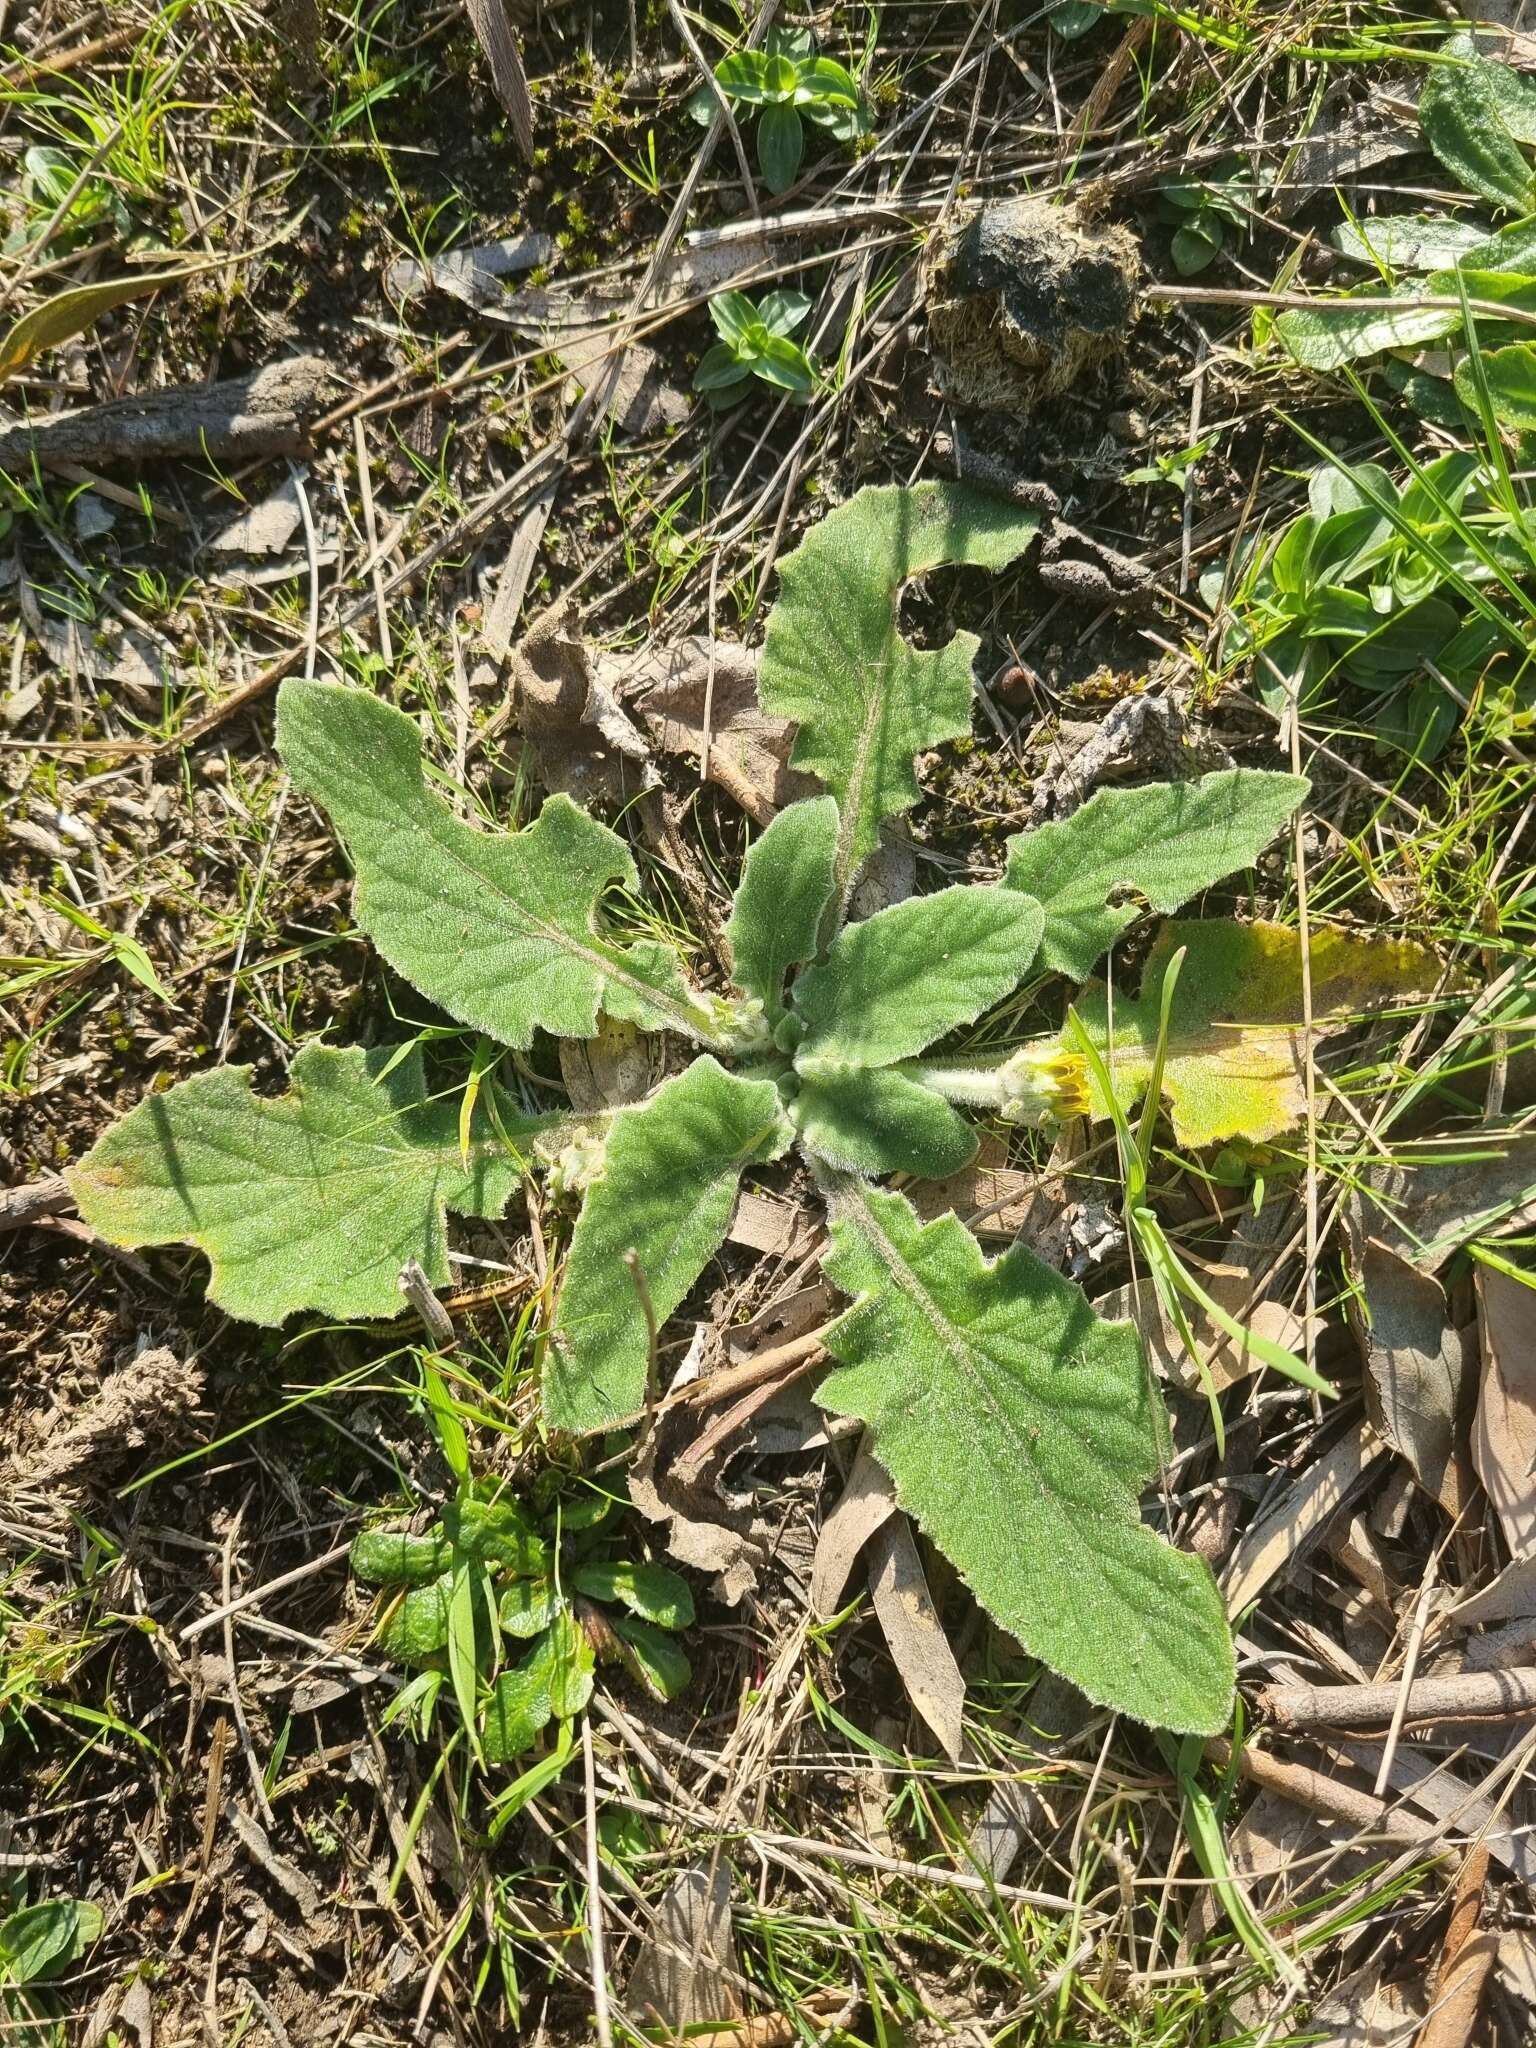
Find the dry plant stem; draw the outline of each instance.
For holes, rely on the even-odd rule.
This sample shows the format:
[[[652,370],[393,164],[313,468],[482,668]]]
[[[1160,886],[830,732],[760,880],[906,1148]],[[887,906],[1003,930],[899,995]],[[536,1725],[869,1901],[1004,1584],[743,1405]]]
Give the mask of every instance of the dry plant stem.
[[[1346,1686],[1272,1685],[1259,1694],[1259,1706],[1266,1717],[1280,1728],[1338,1727],[1361,1728],[1389,1724],[1400,1696],[1405,1702],[1403,1719],[1408,1723],[1449,1720],[1515,1718],[1536,1712],[1536,1668],[1522,1667],[1495,1672],[1467,1672],[1452,1676],[1419,1679],[1403,1692],[1398,1683]]]
[[[1145,297],[1174,303],[1223,304],[1244,308],[1260,306],[1285,310],[1327,311],[1352,309],[1350,300],[1322,298],[1303,293],[1283,293],[1167,284],[1153,281],[1145,287]],[[1371,312],[1461,311],[1462,300],[1441,295],[1425,295],[1417,297],[1370,298]],[[1465,308],[1472,313],[1516,325],[1536,326],[1536,312],[1476,299],[1467,299]]]
[[[1377,1796],[1381,1796],[1389,1785],[1392,1765],[1401,1731],[1427,1624],[1429,1604],[1437,1578],[1438,1556],[1438,1551],[1431,1554],[1415,1609],[1404,1659],[1398,1694],[1374,1787]]]
[[[278,1592],[315,1576],[347,1556],[351,1547],[349,1543],[343,1543],[256,1588],[251,1589],[186,1625],[179,1633],[180,1641],[189,1641],[225,1620],[226,1616],[241,1612]]]
[[[35,1222],[71,1212],[75,1206],[73,1197],[62,1175],[48,1174],[38,1180],[0,1189],[0,1233],[27,1227]]]
[[[760,214],[751,167],[735,116],[694,33],[685,11],[678,0],[667,0],[668,12],[681,38],[698,68],[704,84],[714,101],[731,140],[737,160],[748,210],[755,219]]]
[[[586,1872],[588,1895],[587,1913],[593,2000],[593,2023],[600,2048],[611,2048],[612,2032],[609,2005],[609,1991],[606,1967],[596,1802],[595,1766],[589,1715],[583,1714],[581,1731],[585,1809]]]
[[[1254,1784],[1315,1812],[1322,1813],[1367,1833],[1388,1835],[1406,1842],[1419,1842],[1432,1831],[1430,1823],[1418,1823],[1397,1809],[1324,1772],[1275,1757],[1267,1751],[1247,1745],[1240,1755],[1240,1770]],[[1224,1768],[1231,1759],[1231,1745],[1225,1739],[1208,1742],[1205,1754],[1213,1764]]]

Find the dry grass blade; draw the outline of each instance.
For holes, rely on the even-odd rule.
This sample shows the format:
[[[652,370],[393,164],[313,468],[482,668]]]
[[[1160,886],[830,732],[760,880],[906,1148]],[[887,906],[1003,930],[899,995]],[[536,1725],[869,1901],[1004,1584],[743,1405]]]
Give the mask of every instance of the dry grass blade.
[[[504,0],[463,0],[477,39],[489,63],[495,93],[510,117],[517,143],[525,158],[531,158],[534,150],[533,109],[518,39],[507,16]]]

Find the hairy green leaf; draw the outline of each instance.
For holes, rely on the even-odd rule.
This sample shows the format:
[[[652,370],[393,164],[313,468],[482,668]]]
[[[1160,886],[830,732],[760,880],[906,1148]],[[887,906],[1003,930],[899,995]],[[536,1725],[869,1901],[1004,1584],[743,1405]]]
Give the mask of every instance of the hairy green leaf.
[[[1274,323],[1274,333],[1295,360],[1305,367],[1322,373],[1335,370],[1350,362],[1386,349],[1414,346],[1455,333],[1463,323],[1459,307],[1405,306],[1396,304],[1383,308],[1372,303],[1384,294],[1374,291],[1355,293],[1311,307],[1281,312]]]
[[[1038,900],[1046,914],[1040,954],[1045,965],[1083,981],[1112,942],[1139,916],[1138,904],[1116,900],[1119,893],[1131,890],[1155,911],[1168,913],[1238,869],[1247,867],[1307,796],[1309,782],[1293,775],[1239,769],[1215,772],[1188,783],[1100,791],[1068,819],[1010,839],[1005,885]]]
[[[789,971],[816,956],[822,919],[834,895],[838,816],[835,799],[827,797],[792,804],[781,810],[748,850],[726,934],[733,953],[737,985],[762,1001],[771,1025],[783,1014],[785,982]]]
[[[724,1237],[741,1171],[750,1163],[778,1157],[792,1136],[771,1081],[735,1078],[704,1055],[643,1105],[621,1111],[613,1120],[602,1176],[590,1190],[572,1237],[544,1379],[545,1416],[552,1427],[579,1433],[613,1426],[639,1409],[645,1396],[648,1347],[646,1320],[625,1253],[634,1251],[655,1316],[662,1321],[674,1311]]]
[[[923,1226],[902,1196],[846,1186],[834,1192],[830,1279],[856,1302],[825,1334],[827,1349],[843,1363],[823,1380],[817,1399],[832,1411],[864,1420],[902,1505],[961,1572],[995,1621],[1093,1700],[1153,1724],[1214,1735],[1231,1712],[1235,1661],[1221,1601],[1206,1564],[1167,1545],[1140,1521],[1137,1495],[1158,1469],[1159,1431],[1139,1341],[1131,1324],[1102,1322],[1079,1290],[1019,1245],[991,1265],[953,1214]]]
[[[408,1588],[386,1614],[377,1636],[377,1647],[387,1655],[406,1665],[421,1665],[435,1660],[448,1642],[450,1623],[450,1606],[455,1574],[452,1568],[427,1584]]]
[[[351,1545],[350,1562],[354,1574],[366,1584],[420,1586],[438,1577],[451,1565],[451,1549],[445,1536],[437,1529],[419,1535],[385,1528],[361,1531]]]
[[[842,888],[877,844],[881,820],[911,808],[919,794],[912,764],[917,753],[969,730],[976,637],[963,632],[938,651],[919,652],[896,629],[901,591],[909,580],[942,563],[965,562],[997,570],[1019,553],[1038,529],[1038,516],[964,485],[937,483],[863,490],[816,525],[780,567],[781,593],[770,614],[758,680],[763,710],[800,725],[791,765],[817,775],[838,800],[840,820],[837,872]]]
[[[501,1765],[510,1763],[530,1749],[554,1713],[550,1692],[552,1664],[544,1639],[522,1662],[500,1673],[492,1687],[480,1731],[482,1752],[488,1764]]]
[[[47,1899],[22,1908],[0,1920],[0,1980],[24,1985],[46,1979],[75,1963],[100,1936],[104,1920],[100,1908],[85,1900]],[[24,2031],[18,2038],[24,2043],[42,2038]]]
[[[442,1531],[453,1550],[468,1557],[526,1577],[537,1577],[547,1566],[546,1548],[513,1497],[504,1491],[488,1501],[460,1494],[446,1507],[441,1518]]]
[[[1470,191],[1524,215],[1536,206],[1536,183],[1506,120],[1506,105],[1523,118],[1523,102],[1517,84],[1513,92],[1493,76],[1504,69],[1479,55],[1470,37],[1458,34],[1443,45],[1441,54],[1462,60],[1433,66],[1419,100],[1420,128],[1437,158]]]
[[[1042,908],[1025,894],[986,886],[955,885],[928,896],[908,899],[844,930],[821,961],[798,976],[791,1002],[806,1030],[796,1063],[808,1077],[829,1065],[882,1066],[917,1053],[954,1028],[973,1021],[1009,993],[1027,973],[1038,950],[1044,919]]]
[[[1495,417],[1502,425],[1521,432],[1536,429],[1536,344],[1517,343],[1483,352],[1481,361]],[[1454,389],[1464,405],[1475,415],[1479,406],[1479,392],[1472,358],[1466,357],[1457,364],[1454,374]]]
[[[288,1094],[272,1100],[252,1094],[250,1069],[227,1067],[201,1074],[142,1102],[104,1135],[67,1178],[85,1220],[111,1243],[128,1246],[191,1242],[210,1260],[209,1299],[232,1315],[273,1327],[301,1308],[340,1318],[394,1318],[404,1307],[397,1284],[402,1264],[414,1256],[435,1286],[449,1279],[444,1210],[488,1218],[500,1215],[522,1178],[523,1162],[502,1143],[482,1105],[470,1119],[468,1165],[461,1150],[459,1101],[428,1099],[420,1051],[334,1049],[312,1041],[294,1058]],[[502,1118],[502,1128],[515,1145],[557,1120]]]
[[[1300,1123],[1306,1106],[1302,947],[1298,932],[1272,924],[1198,920],[1170,923],[1161,930],[1143,967],[1139,996],[1116,988],[1111,1033],[1107,989],[1099,982],[1085,990],[1078,1009],[1082,1027],[1101,1051],[1121,1107],[1128,1110],[1146,1089],[1154,1068],[1159,1040],[1163,979],[1174,952],[1186,948],[1170,1013],[1162,1087],[1178,1142],[1198,1148],[1236,1135],[1255,1141],[1276,1137]],[[1319,926],[1310,933],[1308,956],[1314,1037],[1337,1031],[1373,1007],[1429,993],[1442,974],[1435,955],[1414,944]],[[1089,1093],[1096,1119],[1110,1115],[1099,1083],[1090,1075]]]
[[[585,1708],[593,1692],[595,1655],[585,1632],[569,1608],[562,1608],[556,1615],[540,1649],[546,1652],[549,1669],[549,1692],[553,1713],[563,1719],[572,1718]]]
[[[517,1579],[503,1591],[498,1609],[499,1624],[504,1634],[519,1639],[530,1639],[547,1627],[555,1612],[556,1596],[548,1581],[537,1579]]]
[[[677,1697],[688,1685],[691,1675],[690,1662],[684,1650],[662,1630],[635,1616],[618,1616],[614,1624],[614,1632],[621,1645],[620,1654],[633,1675],[660,1700],[669,1701]]]
[[[712,1032],[707,1011],[690,995],[673,949],[653,939],[625,943],[600,929],[599,900],[610,885],[638,886],[635,865],[622,839],[563,796],[549,797],[537,821],[518,833],[491,834],[464,823],[424,781],[420,735],[410,718],[362,691],[329,684],[289,681],[278,695],[278,744],[296,786],[327,811],[357,871],[356,917],[386,960],[448,1014],[511,1047],[527,1047],[538,1028],[563,1036],[592,1036],[599,1008],[648,1029],[674,1029],[701,1040]]]
[[[978,1150],[977,1133],[949,1102],[928,1088],[889,1068],[844,1068],[804,1082],[790,1112],[804,1144],[830,1165],[867,1174],[904,1172],[939,1179],[968,1165]]]
[[[1335,248],[1348,259],[1376,268],[1422,272],[1451,267],[1464,258],[1487,248],[1487,232],[1473,222],[1431,216],[1415,215],[1345,222],[1333,229],[1330,238]]]
[[[695,1617],[691,1589],[682,1576],[664,1565],[652,1562],[621,1561],[588,1563],[577,1568],[572,1581],[577,1591],[603,1601],[621,1603],[637,1615],[664,1628],[678,1630],[692,1626]]]

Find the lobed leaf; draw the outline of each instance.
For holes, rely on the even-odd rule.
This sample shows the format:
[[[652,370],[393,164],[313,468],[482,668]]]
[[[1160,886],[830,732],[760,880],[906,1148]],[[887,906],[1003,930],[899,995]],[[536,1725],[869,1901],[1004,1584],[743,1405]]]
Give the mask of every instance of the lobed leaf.
[[[948,1032],[973,1021],[1011,992],[1028,971],[1038,950],[1044,919],[1042,908],[1025,894],[993,887],[957,885],[927,896],[908,899],[844,930],[820,962],[806,969],[795,982],[791,1005],[805,1028],[796,1063],[807,1077],[826,1066],[883,1066],[917,1053]]]
[[[471,1118],[466,1164],[457,1099],[429,1100],[419,1049],[334,1049],[312,1041],[293,1060],[288,1094],[272,1100],[253,1095],[249,1068],[217,1068],[144,1100],[104,1135],[67,1177],[83,1218],[110,1243],[130,1247],[186,1241],[210,1259],[209,1299],[235,1317],[274,1327],[302,1308],[340,1319],[397,1317],[404,1306],[396,1284],[404,1262],[415,1257],[434,1286],[449,1280],[445,1213],[498,1217],[522,1179],[524,1164],[499,1138],[482,1104]],[[555,1118],[501,1119],[513,1143],[553,1126]]]
[[[700,1040],[711,1034],[707,1014],[690,994],[673,949],[652,939],[625,944],[599,927],[599,900],[612,884],[635,889],[639,877],[624,841],[561,794],[549,798],[535,823],[516,833],[490,834],[463,822],[424,781],[420,735],[409,717],[358,689],[291,680],[278,693],[278,745],[296,786],[330,816],[357,873],[355,915],[384,958],[421,992],[455,1018],[514,1048],[527,1047],[537,1029],[575,1038],[594,1034],[599,1008],[648,1029],[675,1029]]]
[[[1022,891],[1042,904],[1045,920],[1040,950],[1043,964],[1082,981],[1111,944],[1141,913],[1138,905],[1117,900],[1117,893],[1131,889],[1154,910],[1167,913],[1252,861],[1308,795],[1310,783],[1298,776],[1239,769],[1215,772],[1188,783],[1101,790],[1068,819],[1010,839],[1005,887]]]
[[[785,1012],[785,982],[790,970],[816,957],[822,921],[834,896],[838,817],[835,799],[825,797],[791,804],[779,812],[748,850],[726,934],[733,953],[737,985],[762,1001],[771,1025]]]
[[[837,872],[843,890],[878,842],[881,821],[911,808],[919,794],[912,763],[918,753],[969,730],[976,637],[962,632],[938,651],[918,651],[901,638],[896,620],[905,583],[942,563],[966,562],[997,570],[1019,553],[1039,528],[1039,516],[960,484],[927,483],[914,487],[866,488],[821,521],[780,567],[781,591],[769,617],[759,676],[762,709],[800,725],[791,765],[816,775],[838,800],[840,819]]]
[[[1103,983],[1093,983],[1079,1002],[1079,1020],[1109,1067],[1116,1099],[1127,1111],[1143,1093],[1153,1071],[1158,1044],[1163,977],[1175,950],[1187,949],[1171,1007],[1162,1087],[1177,1142],[1197,1148],[1237,1135],[1258,1142],[1295,1128],[1306,1111],[1301,940],[1296,931],[1273,924],[1210,920],[1169,923],[1160,932],[1143,968],[1139,996],[1115,990],[1112,1031],[1108,1026],[1108,993]],[[1310,933],[1309,959],[1314,1037],[1339,1031],[1371,1007],[1424,995],[1436,986],[1442,971],[1433,952],[1411,943],[1320,927]],[[1088,1077],[1093,1117],[1104,1119],[1110,1111],[1096,1078]]]
[[[819,1157],[837,1168],[874,1175],[901,1171],[934,1180],[959,1171],[973,1160],[979,1147],[976,1132],[941,1095],[890,1068],[847,1068],[804,1082],[790,1109],[802,1142]]]
[[[640,1409],[645,1396],[649,1345],[646,1321],[625,1254],[634,1251],[658,1321],[672,1314],[724,1237],[740,1174],[748,1164],[782,1155],[792,1135],[772,1081],[738,1079],[705,1055],[664,1086],[645,1104],[617,1113],[609,1136],[602,1176],[591,1188],[572,1236],[544,1378],[544,1410],[551,1427],[578,1433],[614,1426]]]
[[[952,1213],[923,1226],[904,1198],[853,1185],[834,1191],[829,1278],[856,1302],[825,1334],[827,1348],[839,1361],[816,1395],[823,1407],[864,1420],[901,1503],[958,1569],[996,1622],[1093,1700],[1156,1725],[1214,1735],[1231,1715],[1235,1662],[1220,1597],[1205,1563],[1170,1547],[1139,1521],[1138,1493],[1158,1469],[1159,1429],[1139,1341],[1132,1325],[1099,1320],[1080,1290],[1019,1245],[989,1266],[975,1241]]]

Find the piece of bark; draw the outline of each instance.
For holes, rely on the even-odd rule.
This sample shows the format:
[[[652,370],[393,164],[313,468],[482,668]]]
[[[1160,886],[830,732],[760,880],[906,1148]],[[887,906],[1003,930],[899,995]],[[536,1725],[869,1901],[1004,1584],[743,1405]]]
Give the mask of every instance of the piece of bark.
[[[74,1209],[74,1198],[62,1175],[49,1174],[36,1181],[0,1189],[0,1232],[26,1227],[36,1222]]]
[[[1485,1845],[1474,1845],[1468,1852],[1456,1885],[1451,1915],[1443,1945],[1433,2003],[1415,2042],[1415,2048],[1466,2048],[1474,2035],[1486,1990],[1498,1955],[1498,1936],[1480,1928],[1490,1853]]]
[[[1478,1717],[1513,1718],[1536,1713],[1536,1668],[1528,1667],[1502,1671],[1476,1672],[1421,1678],[1409,1686],[1404,1721],[1416,1723]],[[1392,1719],[1402,1689],[1396,1681],[1352,1686],[1272,1685],[1260,1693],[1259,1704],[1266,1716],[1282,1728],[1327,1727],[1354,1728],[1384,1726]]]
[[[140,461],[204,453],[217,460],[302,452],[307,447],[309,428],[330,395],[326,362],[317,356],[298,356],[267,365],[247,375],[208,385],[184,385],[112,400],[80,410],[38,417],[0,429],[0,467],[11,468],[35,458],[41,463],[86,462],[95,470],[114,460]]]

